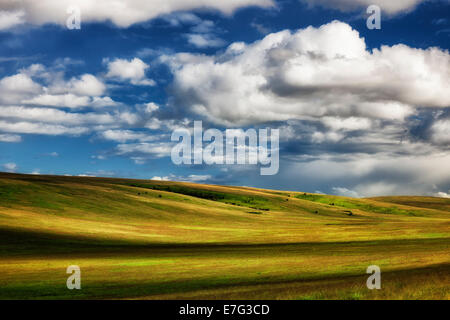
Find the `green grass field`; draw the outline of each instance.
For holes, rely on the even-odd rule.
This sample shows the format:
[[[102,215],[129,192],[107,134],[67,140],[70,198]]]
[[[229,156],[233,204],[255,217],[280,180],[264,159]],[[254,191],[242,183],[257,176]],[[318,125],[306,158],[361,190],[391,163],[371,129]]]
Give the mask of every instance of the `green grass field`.
[[[183,183],[117,179],[7,174],[0,172],[0,299],[448,299],[450,295],[450,199],[423,197],[391,197],[360,199],[235,187],[212,186]],[[382,270],[382,290],[368,290],[366,268],[377,264]],[[66,269],[70,264],[81,267],[81,290],[68,290]]]

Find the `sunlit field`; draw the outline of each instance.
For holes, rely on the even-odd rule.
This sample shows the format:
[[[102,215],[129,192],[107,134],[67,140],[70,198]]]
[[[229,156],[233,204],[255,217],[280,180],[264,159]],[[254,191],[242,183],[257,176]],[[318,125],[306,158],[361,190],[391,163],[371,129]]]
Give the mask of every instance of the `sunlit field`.
[[[449,299],[450,292],[450,199],[422,197],[391,197],[359,199],[301,193],[156,181],[7,174],[0,175],[0,299]],[[366,268],[377,264],[382,270],[382,289],[368,290]],[[77,264],[81,269],[81,290],[68,290],[66,268]]]

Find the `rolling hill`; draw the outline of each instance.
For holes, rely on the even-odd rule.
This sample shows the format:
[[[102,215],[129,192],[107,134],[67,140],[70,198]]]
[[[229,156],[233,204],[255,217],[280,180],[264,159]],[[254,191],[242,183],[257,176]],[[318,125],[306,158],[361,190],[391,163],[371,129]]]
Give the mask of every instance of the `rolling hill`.
[[[389,197],[358,199],[306,193],[157,181],[103,178],[27,175],[0,173],[0,299],[344,299],[449,299],[450,292],[450,199],[423,197]],[[382,290],[367,290],[366,267],[377,264],[382,269]],[[81,266],[82,290],[68,290],[66,268],[71,265]]]

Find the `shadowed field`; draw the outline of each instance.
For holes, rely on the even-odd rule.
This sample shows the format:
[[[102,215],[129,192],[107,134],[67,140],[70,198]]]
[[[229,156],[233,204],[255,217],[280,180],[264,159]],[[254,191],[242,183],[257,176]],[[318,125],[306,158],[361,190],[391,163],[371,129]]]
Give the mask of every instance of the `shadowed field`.
[[[103,299],[114,298],[139,299],[449,299],[450,292],[450,199],[423,197],[387,197],[367,199],[354,199],[342,197],[235,187],[212,186],[183,183],[118,179],[20,175],[0,173],[0,299]],[[366,288],[366,267],[377,264],[382,269],[382,289],[371,291]],[[80,265],[82,290],[66,289],[66,268],[70,265]]]

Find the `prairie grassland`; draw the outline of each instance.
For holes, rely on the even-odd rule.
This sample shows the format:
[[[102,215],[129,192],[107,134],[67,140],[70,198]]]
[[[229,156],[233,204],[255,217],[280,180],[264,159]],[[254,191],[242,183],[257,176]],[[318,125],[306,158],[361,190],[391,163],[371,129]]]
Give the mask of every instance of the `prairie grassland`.
[[[246,188],[135,180],[47,176],[32,176],[1,173],[0,178],[0,299],[304,299],[448,299],[450,295],[450,200],[425,197],[391,197],[360,199]],[[366,288],[366,267],[377,264],[382,269],[382,289],[373,291]],[[66,289],[66,267],[77,264],[81,268],[82,290]]]

